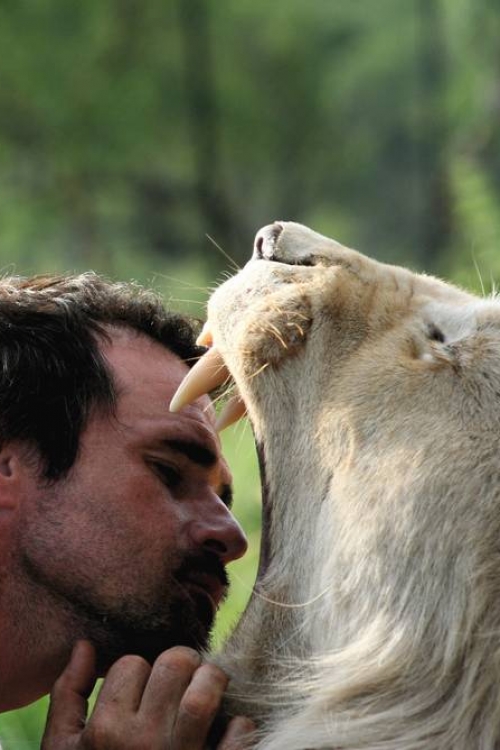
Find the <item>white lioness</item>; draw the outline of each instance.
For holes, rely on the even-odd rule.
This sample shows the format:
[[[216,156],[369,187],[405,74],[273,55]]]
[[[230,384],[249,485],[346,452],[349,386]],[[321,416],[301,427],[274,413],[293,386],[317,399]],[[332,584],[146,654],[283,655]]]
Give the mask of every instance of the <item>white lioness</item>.
[[[253,425],[262,467],[264,495],[262,556],[255,592],[220,661],[232,675],[229,710],[255,717],[262,733],[259,748],[289,750],[328,748],[358,750],[494,750],[500,743],[500,301],[479,298],[437,280],[378,263],[294,223],[276,223],[257,234],[254,257],[242,271],[219,288],[209,304],[209,324],[215,345],[206,361],[217,364],[218,351],[235,380]],[[200,376],[202,365],[195,368],[192,383]],[[212,373],[210,387],[220,375]]]

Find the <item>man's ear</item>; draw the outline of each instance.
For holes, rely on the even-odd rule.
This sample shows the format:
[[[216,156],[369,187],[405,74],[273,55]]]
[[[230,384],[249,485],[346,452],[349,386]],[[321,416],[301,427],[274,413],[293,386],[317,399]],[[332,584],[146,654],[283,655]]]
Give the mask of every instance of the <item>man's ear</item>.
[[[11,477],[14,469],[13,465],[13,461],[12,452],[0,451],[0,476],[7,478]]]
[[[17,446],[10,444],[5,444],[0,450],[0,512],[15,509],[18,505],[21,494],[21,480],[23,472],[23,463],[20,451]]]

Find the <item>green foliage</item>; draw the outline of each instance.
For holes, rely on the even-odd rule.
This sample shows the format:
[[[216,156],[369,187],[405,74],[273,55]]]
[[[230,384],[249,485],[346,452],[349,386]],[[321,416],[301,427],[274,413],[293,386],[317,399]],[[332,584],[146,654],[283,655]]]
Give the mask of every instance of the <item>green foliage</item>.
[[[282,0],[272,3],[242,0],[209,3],[205,0],[125,0],[88,0],[84,5],[73,0],[22,0],[3,3],[0,9],[0,162],[0,262],[31,265],[35,257],[54,255],[63,267],[98,265],[120,270],[121,259],[148,254],[167,260],[207,255],[207,233],[240,261],[247,256],[255,229],[277,217],[301,220],[381,258],[436,270],[460,233],[450,181],[454,162],[468,155],[486,175],[498,200],[500,164],[497,44],[500,12],[494,0],[345,0],[338,2]]]
[[[448,264],[452,274],[457,282],[468,288],[473,288],[484,294],[496,291],[500,273],[500,206],[496,198],[494,189],[485,170],[471,160],[463,158],[454,163],[451,175],[451,184],[455,194],[455,224],[457,228],[457,241],[453,251],[449,253]],[[471,265],[475,272],[471,274]]]
[[[247,420],[243,420],[222,433],[223,449],[234,475],[235,487],[234,513],[246,532],[249,544],[248,550],[245,556],[229,566],[231,589],[228,599],[220,611],[214,636],[214,647],[222,644],[243,611],[250,596],[256,574],[260,547],[260,528],[261,514],[260,485],[256,454],[250,427]]]
[[[0,715],[0,733],[2,750],[38,750],[43,732],[48,706],[48,698],[44,698],[22,709],[5,713]]]

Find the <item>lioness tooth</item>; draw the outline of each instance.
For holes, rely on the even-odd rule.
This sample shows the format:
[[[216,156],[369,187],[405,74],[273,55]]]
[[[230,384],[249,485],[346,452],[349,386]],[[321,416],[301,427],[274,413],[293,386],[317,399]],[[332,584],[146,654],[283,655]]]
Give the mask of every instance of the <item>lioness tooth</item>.
[[[240,396],[232,396],[227,402],[217,419],[215,427],[218,432],[220,432],[227,427],[237,421],[246,414],[246,407]]]
[[[208,393],[228,379],[230,375],[219,352],[216,348],[212,348],[205,354],[200,359],[187,374],[179,386],[170,403],[170,412],[178,412],[182,407],[191,403],[202,395]]]
[[[202,330],[199,335],[195,343],[200,346],[204,346],[211,347],[213,344],[213,338],[211,330],[208,321],[204,323]]]

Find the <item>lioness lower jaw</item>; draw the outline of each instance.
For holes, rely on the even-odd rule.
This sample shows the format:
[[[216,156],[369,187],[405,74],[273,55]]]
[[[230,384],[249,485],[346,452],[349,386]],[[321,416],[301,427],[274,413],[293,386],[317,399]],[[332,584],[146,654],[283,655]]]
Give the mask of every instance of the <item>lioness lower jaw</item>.
[[[482,300],[442,282],[370,260],[299,225],[282,222],[258,233],[254,257],[240,273],[219,288],[210,302],[208,319],[213,343],[244,399],[265,467],[263,560],[251,602],[218,660],[233,675],[227,710],[256,717],[266,750],[333,748],[376,750],[491,750],[500,747],[500,393],[500,302]]]

